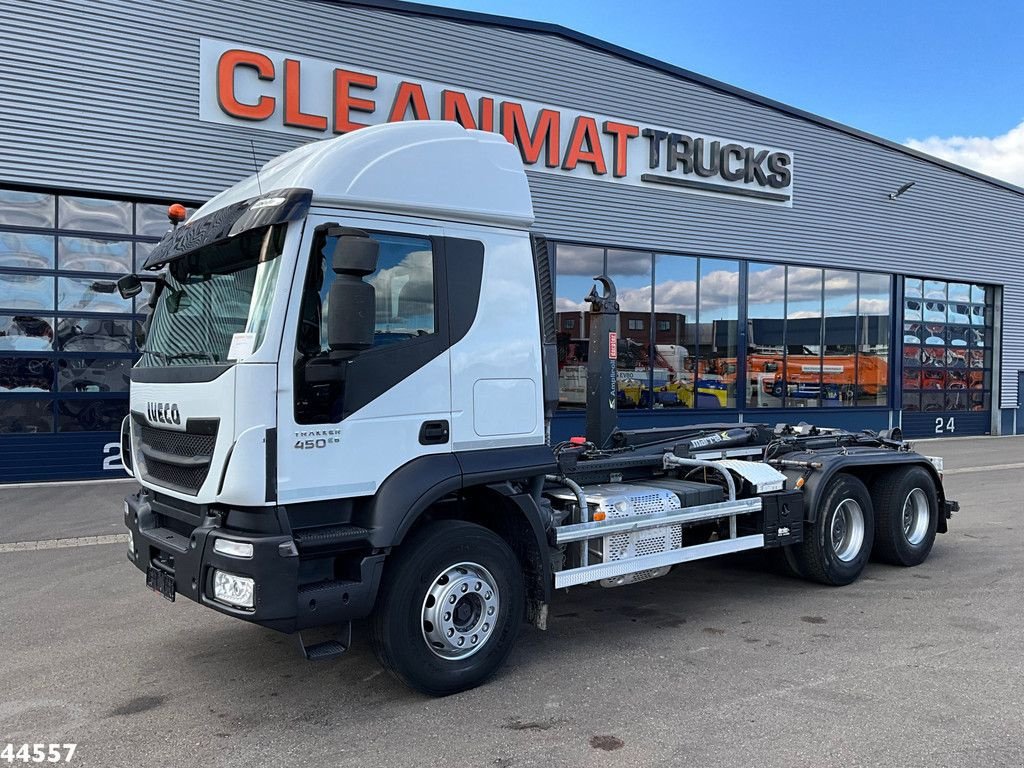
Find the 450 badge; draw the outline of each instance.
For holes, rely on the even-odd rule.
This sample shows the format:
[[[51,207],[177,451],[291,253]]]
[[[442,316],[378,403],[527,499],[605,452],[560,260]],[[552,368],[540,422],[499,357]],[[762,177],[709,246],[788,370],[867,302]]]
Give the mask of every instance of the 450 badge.
[[[325,448],[330,444],[341,443],[341,429],[329,429],[327,430],[314,430],[298,431],[294,433],[295,442],[292,448],[302,450],[312,450]]]

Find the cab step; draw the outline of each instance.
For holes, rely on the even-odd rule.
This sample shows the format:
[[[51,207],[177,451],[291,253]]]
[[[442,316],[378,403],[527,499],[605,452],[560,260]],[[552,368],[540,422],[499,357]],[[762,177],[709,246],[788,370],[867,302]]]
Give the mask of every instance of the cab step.
[[[344,653],[351,645],[351,639],[352,635],[351,622],[347,622],[334,633],[335,636],[313,642],[309,642],[303,635],[304,631],[308,635],[324,633],[310,630],[301,631],[297,633],[298,642],[305,658],[311,661],[321,661],[337,657]]]

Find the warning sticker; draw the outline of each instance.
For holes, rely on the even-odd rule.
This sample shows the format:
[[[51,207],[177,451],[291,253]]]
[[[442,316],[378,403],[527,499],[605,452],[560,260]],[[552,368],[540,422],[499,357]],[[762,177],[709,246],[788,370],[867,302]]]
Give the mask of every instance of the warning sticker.
[[[617,332],[610,332],[608,340],[609,347],[608,350],[608,355],[609,359],[616,360],[617,358]]]

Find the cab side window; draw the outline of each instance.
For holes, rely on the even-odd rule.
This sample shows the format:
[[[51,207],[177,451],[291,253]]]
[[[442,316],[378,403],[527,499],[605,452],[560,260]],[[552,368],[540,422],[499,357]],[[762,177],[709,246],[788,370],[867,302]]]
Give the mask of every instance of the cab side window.
[[[363,280],[374,287],[376,307],[375,320],[374,347],[405,341],[413,338],[436,333],[434,269],[431,241],[427,238],[386,233],[369,233],[380,245],[377,270]],[[329,263],[337,238],[325,237],[320,248],[319,287],[319,307],[304,307],[304,321],[307,337],[303,339],[300,332],[300,348],[306,355],[329,352],[327,335],[328,295],[335,276]],[[319,339],[315,344],[309,333],[319,324]]]

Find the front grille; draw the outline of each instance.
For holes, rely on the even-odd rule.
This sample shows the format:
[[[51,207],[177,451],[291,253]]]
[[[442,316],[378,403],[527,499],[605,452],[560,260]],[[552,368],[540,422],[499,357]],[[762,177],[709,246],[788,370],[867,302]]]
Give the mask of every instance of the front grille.
[[[155,484],[192,495],[196,495],[208,476],[210,465],[216,444],[218,420],[189,420],[186,431],[170,430],[151,426],[136,415],[136,437],[139,468],[142,478]]]

